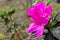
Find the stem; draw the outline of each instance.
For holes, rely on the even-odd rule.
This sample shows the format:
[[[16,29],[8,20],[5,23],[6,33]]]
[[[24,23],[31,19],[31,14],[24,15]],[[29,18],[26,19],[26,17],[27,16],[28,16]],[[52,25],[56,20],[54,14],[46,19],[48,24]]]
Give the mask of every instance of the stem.
[[[23,40],[20,38],[20,36],[16,28],[15,27],[15,32],[17,35],[19,40]]]
[[[17,35],[19,40],[23,40],[20,38],[20,36],[16,28],[14,28],[15,32],[15,35]],[[14,23],[14,19],[13,21],[10,15],[11,22]]]
[[[37,40],[39,40],[38,37]]]
[[[5,30],[8,30],[9,26],[8,28],[8,25],[6,25],[7,29]],[[8,32],[7,31],[3,34],[8,34]],[[5,19],[5,18],[4,17],[4,19]],[[4,25],[5,25],[5,24],[4,23]]]

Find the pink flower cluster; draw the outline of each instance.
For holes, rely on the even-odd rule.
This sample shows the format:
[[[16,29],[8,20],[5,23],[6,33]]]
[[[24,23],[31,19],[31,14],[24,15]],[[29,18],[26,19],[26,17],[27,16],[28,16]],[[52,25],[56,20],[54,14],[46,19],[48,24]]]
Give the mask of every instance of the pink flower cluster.
[[[33,22],[30,24],[28,29],[27,30],[28,33],[32,33],[35,32],[36,33],[36,37],[39,38],[41,37],[44,32],[44,29],[46,25],[47,25],[51,15],[52,10],[52,6],[50,5],[47,6],[44,2],[38,2],[38,3],[33,6],[33,7],[28,9],[28,15],[31,16],[32,20],[33,18]]]

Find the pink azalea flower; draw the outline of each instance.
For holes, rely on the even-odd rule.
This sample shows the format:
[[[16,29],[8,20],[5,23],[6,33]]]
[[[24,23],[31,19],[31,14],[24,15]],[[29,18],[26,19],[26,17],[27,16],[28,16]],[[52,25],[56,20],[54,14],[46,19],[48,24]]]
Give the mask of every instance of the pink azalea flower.
[[[48,6],[43,2],[37,2],[39,3],[35,4],[33,8],[29,8],[28,11],[28,15],[31,16],[32,20],[33,18],[33,22],[30,24],[28,29],[27,30],[28,33],[32,33],[35,32],[36,34],[37,39],[38,38],[41,37],[44,32],[45,25],[47,25],[50,18],[51,12],[52,12],[52,8],[49,4]]]

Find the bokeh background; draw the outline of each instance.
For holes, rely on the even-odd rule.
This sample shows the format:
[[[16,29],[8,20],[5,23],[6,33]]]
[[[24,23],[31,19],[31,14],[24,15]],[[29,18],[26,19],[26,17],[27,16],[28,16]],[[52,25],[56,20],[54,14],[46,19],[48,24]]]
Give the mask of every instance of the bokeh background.
[[[8,6],[11,7],[12,9],[15,8],[16,9],[16,11],[14,15],[12,15],[12,17],[14,19],[15,17],[18,17],[13,21],[16,22],[17,24],[21,24],[18,26],[18,28],[16,28],[17,31],[16,33],[14,31],[16,31],[14,29],[12,30],[13,32],[12,33],[9,32],[9,33],[5,33],[7,31],[8,28],[6,27],[6,25],[4,25],[4,22],[0,22],[0,34],[3,35],[3,38],[1,38],[0,40],[29,40],[29,39],[31,35],[30,35],[26,32],[26,30],[28,28],[28,26],[30,24],[31,21],[29,19],[27,14],[27,10],[29,7],[32,7],[32,4],[34,3],[35,0],[0,0],[0,9],[6,9]],[[52,6],[53,7],[53,12],[52,12],[53,16],[57,13],[60,12],[60,4],[58,0],[52,0],[52,2],[50,3]],[[47,3],[49,0],[44,0],[44,2],[46,2]],[[44,40],[44,34],[43,37],[40,40]],[[38,40],[38,39],[35,39],[35,40]],[[12,35],[14,35],[12,36]],[[1,19],[0,20],[1,20]],[[13,27],[13,26],[12,26]],[[15,33],[15,34],[14,34]]]

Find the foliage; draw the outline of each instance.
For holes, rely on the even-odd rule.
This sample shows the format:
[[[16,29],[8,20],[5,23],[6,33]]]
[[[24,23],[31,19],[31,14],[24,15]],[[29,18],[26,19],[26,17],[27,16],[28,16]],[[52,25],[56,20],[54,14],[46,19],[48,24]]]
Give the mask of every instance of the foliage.
[[[47,1],[47,5],[48,5],[53,1],[51,0],[48,2]]]
[[[41,2],[43,0],[38,0],[38,2]]]
[[[3,39],[4,38],[4,34],[0,34],[0,39]]]

